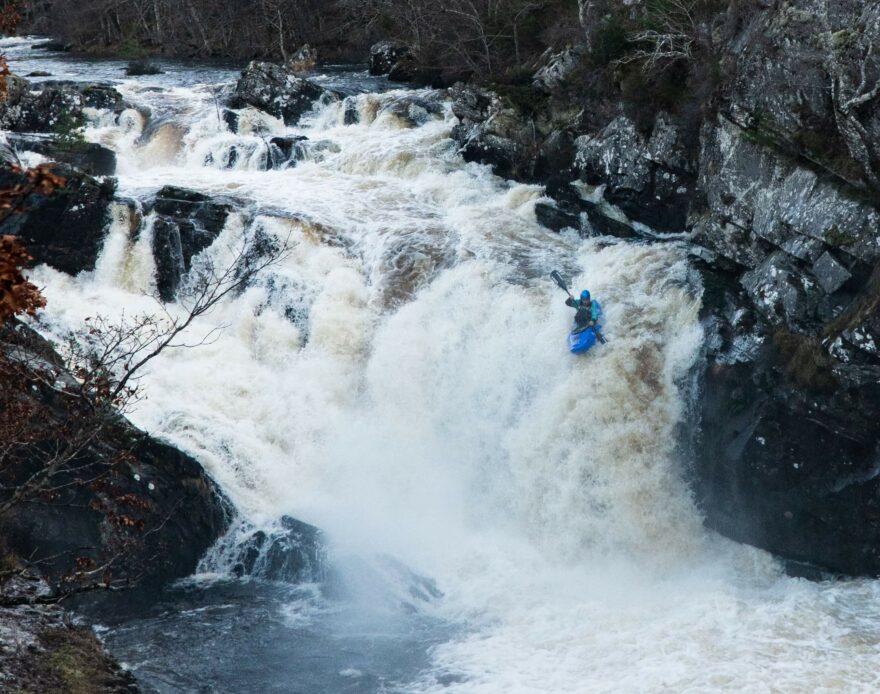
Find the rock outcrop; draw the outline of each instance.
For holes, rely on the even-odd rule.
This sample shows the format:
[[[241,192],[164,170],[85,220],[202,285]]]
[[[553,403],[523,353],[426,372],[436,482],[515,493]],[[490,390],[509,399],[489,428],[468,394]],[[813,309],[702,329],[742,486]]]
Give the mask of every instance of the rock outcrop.
[[[529,124],[521,111],[493,92],[461,84],[457,84],[449,90],[453,112],[459,120],[451,135],[460,146],[460,150],[465,160],[489,164],[496,175],[525,181],[532,177],[535,157],[534,138]]]
[[[251,576],[269,580],[294,583],[307,582],[322,582],[327,576],[326,538],[318,528],[284,515],[273,528],[259,530],[241,519],[236,523],[202,563],[202,569],[211,572],[229,572],[237,576]]]
[[[394,41],[384,41],[374,44],[370,49],[369,72],[372,75],[387,75],[394,70],[395,67],[400,60],[410,55],[410,49],[405,44]]]
[[[53,165],[53,172],[65,179],[65,186],[47,195],[36,193],[29,197],[26,208],[20,213],[7,216],[0,224],[0,233],[19,236],[33,258],[35,264],[44,263],[70,274],[93,269],[103,243],[108,208],[113,198],[115,187],[115,179],[97,180],[67,165]],[[24,182],[24,176],[7,168],[0,168],[0,183],[3,187],[16,185]]]
[[[651,136],[646,138],[637,130],[635,124],[624,116],[617,118],[598,134],[581,136],[576,141],[575,168],[582,180],[592,185],[604,185],[604,197],[610,203],[617,206],[633,220],[641,222],[658,231],[679,232],[685,228],[689,205],[695,194],[696,174],[694,165],[680,139],[679,132],[663,113],[657,117]]]
[[[327,101],[339,98],[335,94],[306,79],[299,78],[282,66],[266,62],[252,61],[243,72],[237,83],[229,104],[231,108],[237,109],[252,106],[282,120],[288,125],[295,125],[303,115],[312,109],[315,103],[321,100]]]
[[[78,586],[80,582],[161,583],[191,574],[203,553],[226,531],[229,513],[228,504],[199,464],[184,453],[139,431],[120,415],[95,413],[86,402],[63,393],[77,384],[50,345],[24,325],[14,323],[0,329],[0,358],[11,365],[28,365],[23,377],[16,376],[6,387],[21,387],[16,405],[39,414],[40,425],[32,428],[32,441],[9,452],[3,469],[4,483],[0,504],[12,503],[3,516],[3,535],[9,550],[35,564],[54,582]],[[52,475],[36,495],[16,497],[23,481],[34,478],[47,465],[54,465]],[[61,464],[47,452],[67,450],[66,442],[83,440],[85,444]],[[89,572],[100,571],[88,581]]]
[[[116,172],[116,155],[114,151],[100,144],[85,142],[68,143],[59,138],[45,135],[23,134],[11,132],[7,137],[9,144],[18,152],[35,152],[55,161],[70,165],[78,171],[91,176],[113,176]]]
[[[0,103],[0,128],[20,132],[56,132],[76,126],[83,118],[85,109],[111,110],[119,112],[128,107],[120,93],[110,85],[97,83],[89,84],[59,81],[49,81],[33,84],[22,78],[11,75],[6,77],[8,93],[6,100]]]
[[[162,301],[173,301],[183,279],[191,268],[193,257],[212,244],[224,227],[228,217],[237,204],[230,199],[217,199],[198,192],[167,185],[159,191],[154,198],[144,205],[144,213],[155,213],[153,228],[153,252],[156,265],[156,279],[158,292]]]

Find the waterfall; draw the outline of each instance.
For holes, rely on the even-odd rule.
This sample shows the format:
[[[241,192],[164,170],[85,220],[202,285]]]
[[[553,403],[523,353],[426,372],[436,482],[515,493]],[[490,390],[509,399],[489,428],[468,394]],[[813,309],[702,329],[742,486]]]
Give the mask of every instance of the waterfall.
[[[152,247],[155,216],[142,208],[163,186],[173,185],[234,201],[236,209],[205,253],[221,265],[240,237],[257,230],[289,246],[285,258],[193,326],[188,341],[219,335],[199,348],[170,350],[156,360],[142,382],[146,397],[131,414],[134,423],[193,454],[220,484],[241,514],[235,529],[202,564],[204,572],[237,574],[272,561],[266,550],[290,516],[320,527],[329,539],[331,558],[383,556],[388,573],[403,575],[391,558],[431,581],[419,608],[462,628],[432,652],[433,668],[404,689],[413,691],[544,692],[842,688],[876,679],[878,627],[862,621],[840,628],[834,615],[877,614],[873,582],[821,587],[785,578],[771,557],[707,534],[686,484],[677,436],[686,422],[691,379],[704,339],[698,317],[702,291],[681,245],[559,235],[537,226],[533,212],[542,188],[499,180],[485,166],[464,163],[449,136],[456,119],[438,93],[402,91],[362,95],[319,107],[296,128],[245,109],[235,133],[219,113],[211,86],[182,87],[151,91],[129,82],[120,89],[138,107],[111,121],[99,114],[86,134],[118,151],[120,202],[112,210],[104,249],[95,271],[72,279],[43,266],[34,273],[51,304],[40,329],[57,336],[89,315],[157,311]],[[556,267],[603,302],[608,343],[579,358],[568,353],[565,337],[573,315],[547,274]],[[273,138],[293,138],[303,154],[279,167]],[[172,302],[164,308],[174,317],[184,309]],[[833,649],[848,649],[849,659],[835,658]]]

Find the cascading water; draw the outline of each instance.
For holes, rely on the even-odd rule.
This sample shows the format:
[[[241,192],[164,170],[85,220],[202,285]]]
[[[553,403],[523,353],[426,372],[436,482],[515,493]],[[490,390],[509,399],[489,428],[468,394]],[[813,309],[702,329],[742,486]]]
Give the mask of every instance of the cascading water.
[[[143,200],[168,184],[237,200],[240,206],[206,254],[222,266],[240,237],[256,230],[289,243],[289,254],[245,291],[221,304],[192,330],[194,339],[220,328],[219,338],[195,349],[164,353],[143,381],[147,397],[131,415],[137,424],[195,455],[223,487],[240,512],[242,542],[258,528],[272,534],[285,514],[316,524],[331,538],[330,556],[349,588],[366,596],[341,612],[313,589],[271,601],[230,588],[198,630],[200,608],[117,626],[107,638],[157,691],[193,690],[206,681],[213,691],[450,691],[462,692],[777,691],[871,690],[880,685],[880,598],[875,581],[815,584],[784,577],[769,556],[706,534],[685,482],[677,444],[701,347],[700,288],[689,272],[685,249],[676,245],[580,239],[543,230],[533,219],[540,188],[503,182],[481,166],[463,163],[448,135],[455,120],[437,95],[401,91],[357,96],[318,108],[297,129],[247,109],[239,114],[239,133],[231,132],[218,111],[214,88],[177,82],[156,91],[131,82],[120,85],[128,101],[152,111],[152,123],[134,109],[114,118],[96,112],[87,137],[114,147],[119,157],[119,199]],[[51,303],[40,329],[57,336],[89,315],[156,311],[151,217],[122,202],[114,210],[97,270],[71,278],[44,267],[34,273]],[[604,302],[609,343],[578,359],[567,353],[564,335],[572,315],[546,273],[558,267]],[[226,667],[179,663],[178,651],[157,645],[186,630],[215,637]],[[383,595],[396,605],[403,593],[415,614],[368,627],[355,614]],[[334,652],[332,679],[309,659],[286,671],[275,659],[311,637],[315,654]],[[305,136],[296,165],[270,169],[274,137]],[[202,563],[204,572],[228,573],[237,557],[234,534]],[[364,662],[351,654],[364,640],[385,638],[389,646]],[[336,652],[318,626],[325,621],[349,638]],[[236,668],[239,648],[259,661]],[[229,641],[215,635],[240,628],[248,632]],[[412,650],[406,667],[388,664]],[[345,125],[352,107],[360,122]],[[273,643],[256,651],[242,643]]]

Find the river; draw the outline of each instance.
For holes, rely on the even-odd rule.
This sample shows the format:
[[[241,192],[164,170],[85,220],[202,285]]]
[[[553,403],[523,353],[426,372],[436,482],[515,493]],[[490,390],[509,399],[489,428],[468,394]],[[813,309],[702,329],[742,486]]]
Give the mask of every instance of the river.
[[[195,455],[234,502],[243,527],[273,529],[286,514],[325,530],[332,582],[295,585],[234,575],[221,546],[204,558],[199,573],[145,605],[107,604],[93,609],[103,640],[149,692],[450,692],[461,693],[877,691],[880,687],[880,582],[866,580],[811,582],[786,576],[772,556],[707,532],[687,485],[689,412],[697,391],[704,335],[698,319],[702,290],[683,245],[561,235],[538,226],[533,212],[542,188],[499,180],[484,166],[463,162],[449,134],[456,121],[441,94],[399,89],[350,68],[328,68],[313,79],[351,95],[346,101],[317,106],[296,128],[246,109],[234,134],[219,114],[217,96],[238,74],[230,67],[163,62],[165,75],[124,79],[121,61],[89,60],[31,50],[32,39],[3,40],[14,73],[42,70],[64,79],[112,81],[136,110],[92,114],[85,135],[118,153],[119,198],[141,202],[168,184],[237,200],[240,206],[207,254],[221,263],[228,248],[254,230],[290,244],[290,253],[244,292],[230,297],[192,328],[191,340],[212,336],[202,347],[165,352],[142,381],[145,397],[130,415],[135,424]],[[50,302],[38,329],[57,338],[89,316],[157,311],[149,215],[133,230],[129,205],[118,205],[108,223],[107,239],[96,270],[73,278],[43,266],[33,274]],[[556,267],[604,304],[608,343],[579,358],[568,353],[565,337],[572,315],[547,273]],[[268,136],[307,136],[306,158],[290,168],[265,170]]]

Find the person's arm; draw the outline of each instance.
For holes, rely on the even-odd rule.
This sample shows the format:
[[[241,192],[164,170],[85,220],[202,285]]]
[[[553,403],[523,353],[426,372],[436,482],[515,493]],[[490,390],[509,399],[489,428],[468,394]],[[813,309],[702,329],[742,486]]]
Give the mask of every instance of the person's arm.
[[[573,308],[577,308],[577,304],[575,300],[570,297],[566,299],[565,304]]]

